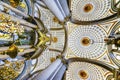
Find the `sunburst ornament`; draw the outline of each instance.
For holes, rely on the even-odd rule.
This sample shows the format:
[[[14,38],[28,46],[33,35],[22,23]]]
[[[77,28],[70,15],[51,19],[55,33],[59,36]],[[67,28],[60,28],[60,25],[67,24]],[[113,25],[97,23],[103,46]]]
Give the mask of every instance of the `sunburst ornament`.
[[[104,77],[103,73],[102,72],[102,68],[93,64],[85,62],[73,62],[72,64],[71,62],[66,73],[66,80],[106,80]]]
[[[104,39],[107,35],[105,31],[100,27],[96,25],[91,25],[87,26],[88,25],[84,26],[80,26],[74,29],[70,34],[68,38],[68,47],[72,50],[73,54],[74,54],[79,57],[88,58],[96,58],[100,56],[101,55],[106,51],[107,47],[105,44]]]
[[[103,17],[105,14],[110,8],[110,0],[73,0],[71,3],[71,8],[73,20],[74,19],[82,21],[88,21],[97,20],[103,18]]]
[[[37,46],[39,47],[40,46],[44,46],[46,43],[47,42],[51,41],[49,40],[51,39],[47,36],[45,35],[47,34],[44,34],[38,30],[39,36],[40,34],[39,41],[39,42]]]

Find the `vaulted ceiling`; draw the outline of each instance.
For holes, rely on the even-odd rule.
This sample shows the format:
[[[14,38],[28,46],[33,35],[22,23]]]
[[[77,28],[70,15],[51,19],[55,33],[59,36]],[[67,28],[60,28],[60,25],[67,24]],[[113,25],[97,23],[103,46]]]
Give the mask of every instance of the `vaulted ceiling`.
[[[0,80],[56,80],[59,74],[59,80],[116,80],[120,80],[120,73],[119,69],[120,65],[120,11],[120,0],[0,0]],[[44,73],[44,77],[40,76]],[[61,64],[58,67],[57,64]],[[53,73],[52,70],[56,70]]]

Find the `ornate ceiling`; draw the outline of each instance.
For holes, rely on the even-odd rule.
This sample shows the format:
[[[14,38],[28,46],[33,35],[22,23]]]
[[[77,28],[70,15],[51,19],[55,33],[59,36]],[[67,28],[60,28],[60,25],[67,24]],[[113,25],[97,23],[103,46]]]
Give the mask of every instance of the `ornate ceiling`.
[[[73,80],[120,80],[120,22],[120,0],[0,0],[0,80],[57,80]],[[61,76],[61,78],[57,78],[57,75]],[[41,77],[42,74],[46,77]]]

